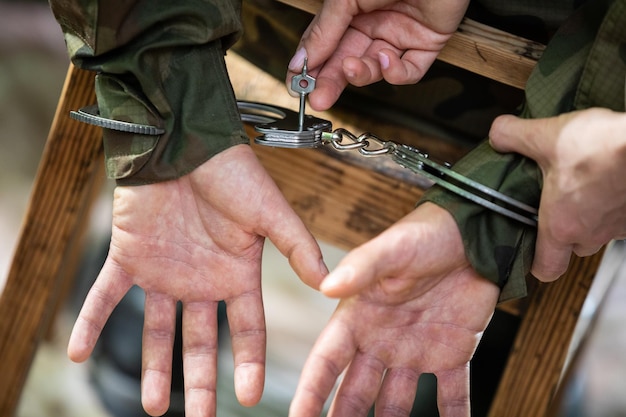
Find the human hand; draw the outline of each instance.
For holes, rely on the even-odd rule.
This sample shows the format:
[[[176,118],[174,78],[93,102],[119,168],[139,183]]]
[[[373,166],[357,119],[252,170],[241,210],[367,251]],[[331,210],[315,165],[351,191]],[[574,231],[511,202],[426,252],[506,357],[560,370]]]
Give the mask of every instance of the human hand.
[[[315,90],[308,95],[311,107],[320,111],[328,109],[332,106],[348,83],[357,86],[364,86],[383,79],[392,84],[413,84],[421,79],[445,44],[457,28],[469,4],[469,0],[443,0],[435,1],[413,0],[325,0],[321,9],[303,35],[296,53],[289,64],[287,79],[288,86],[293,75],[302,71],[304,58],[307,58],[308,72],[317,78]]]
[[[530,120],[520,119],[513,116],[502,116],[494,121],[489,135],[491,144],[495,150],[502,152],[518,152],[536,161],[542,170],[543,184],[539,210],[538,234],[531,274],[543,281],[555,280],[566,271],[572,252],[580,256],[587,256],[595,253],[612,238],[626,238],[626,182],[622,173],[626,162],[626,114],[596,108],[564,114],[558,117]]]
[[[266,336],[261,291],[261,259],[264,237],[268,237],[286,257],[299,276],[308,284],[316,288],[326,272],[319,247],[256,158],[249,146],[239,145],[220,153],[189,174],[177,180],[142,186],[116,188],[114,197],[112,239],[108,257],[82,308],[69,341],[68,354],[73,361],[83,361],[88,358],[110,313],[133,284],[143,288],[146,294],[142,360],[142,400],[145,410],[152,415],[162,415],[169,406],[169,398],[177,300],[183,303],[183,360],[186,416],[216,416],[217,308],[220,299],[226,302],[235,366],[235,392],[242,405],[253,405],[259,400],[263,390]]]
[[[340,373],[348,368],[333,401],[328,416],[365,416],[376,401],[376,416],[409,416],[414,400],[420,373],[435,373],[438,381],[438,404],[441,417],[469,417],[469,362],[492,315],[499,295],[499,287],[474,273],[465,256],[460,234],[454,220],[447,211],[431,203],[425,203],[374,239],[349,253],[319,286],[326,295],[342,298],[335,312],[313,348],[305,364],[289,413],[292,417],[318,417]]]

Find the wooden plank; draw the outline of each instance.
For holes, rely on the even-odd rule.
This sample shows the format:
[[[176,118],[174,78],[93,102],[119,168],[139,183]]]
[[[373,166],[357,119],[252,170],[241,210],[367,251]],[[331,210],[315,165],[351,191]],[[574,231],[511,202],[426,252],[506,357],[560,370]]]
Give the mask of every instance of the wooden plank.
[[[65,253],[59,273],[59,282],[55,294],[55,298],[49,314],[48,326],[44,334],[44,340],[51,340],[54,336],[54,319],[57,315],[64,307],[75,285],[75,279],[81,261],[85,254],[85,239],[90,226],[91,214],[91,208],[98,198],[102,191],[106,179],[104,163],[104,157],[98,157],[95,161],[96,165],[92,168],[94,173],[89,194],[85,196],[87,208],[82,210],[76,221],[74,230],[76,231],[68,242]]]
[[[13,415],[40,337],[45,333],[59,285],[61,271],[69,244],[79,231],[77,226],[89,208],[90,189],[102,156],[101,133],[97,128],[71,120],[68,116],[68,111],[94,102],[93,74],[70,68],[35,181],[29,205],[5,288],[0,298],[0,356],[3,366],[0,381],[0,415],[5,416]]]
[[[438,56],[440,60],[500,82],[520,89],[524,88],[527,80],[545,48],[542,44],[507,33],[476,22],[466,18]]]
[[[501,380],[489,413],[489,417],[545,417],[557,389],[564,367],[572,336],[586,298],[602,258],[602,252],[586,258],[574,257],[566,274],[556,282],[539,284],[530,297],[530,302],[510,353],[507,365]]]
[[[451,64],[511,86],[523,89],[528,78],[537,61],[546,47],[542,44],[495,29],[467,18],[462,21],[457,31],[451,38],[439,55],[438,59]],[[318,0],[278,0],[284,3],[315,15],[321,9],[322,1]]]
[[[351,165],[325,152],[313,150],[301,150],[283,149],[254,146],[256,153],[291,205],[316,237],[343,249],[349,250],[367,241],[413,210],[415,203],[423,193],[423,189],[362,167]]]

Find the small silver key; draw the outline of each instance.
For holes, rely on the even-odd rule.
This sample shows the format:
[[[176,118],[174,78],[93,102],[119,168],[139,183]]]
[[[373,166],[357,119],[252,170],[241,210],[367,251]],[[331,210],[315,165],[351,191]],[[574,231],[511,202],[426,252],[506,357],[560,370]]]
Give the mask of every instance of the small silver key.
[[[303,66],[302,73],[292,77],[291,86],[292,91],[299,93],[300,97],[299,118],[299,128],[301,132],[303,130],[304,124],[306,101],[306,96],[315,89],[315,78],[311,76],[307,73],[307,60],[305,57]]]
[[[303,65],[302,73],[294,76],[291,81],[291,90],[300,94],[300,106],[298,114],[297,112],[275,106],[262,105],[256,104],[252,106],[248,102],[246,110],[263,111],[266,115],[273,114],[270,120],[261,120],[256,116],[255,130],[262,135],[255,138],[255,142],[262,145],[286,148],[315,148],[323,145],[322,133],[332,131],[332,122],[310,115],[306,115],[305,108],[306,98],[309,93],[315,89],[315,78],[308,74],[306,58]]]

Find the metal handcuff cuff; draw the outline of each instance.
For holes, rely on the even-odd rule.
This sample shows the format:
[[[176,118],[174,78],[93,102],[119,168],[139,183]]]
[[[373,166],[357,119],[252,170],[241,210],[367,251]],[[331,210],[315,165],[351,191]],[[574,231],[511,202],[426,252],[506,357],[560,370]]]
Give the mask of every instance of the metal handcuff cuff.
[[[332,130],[332,122],[305,113],[306,96],[315,89],[315,78],[307,74],[307,64],[305,59],[302,73],[294,76],[291,81],[291,89],[300,95],[300,106],[298,114],[289,109],[262,103],[247,101],[237,101],[243,123],[253,123],[259,136],[255,138],[255,143],[267,146],[286,148],[317,148],[329,145],[339,151],[357,150],[363,157],[389,156],[397,164],[464,198],[495,212],[530,226],[537,227],[537,209],[453,171],[448,164],[443,165],[429,159],[428,155],[411,146],[381,139],[369,132],[357,136],[342,128]],[[96,106],[90,106],[69,113],[71,117],[77,120],[107,128],[136,134],[155,135],[163,134],[164,130],[157,127],[111,120],[100,117]],[[344,143],[344,139],[348,139],[351,143]]]

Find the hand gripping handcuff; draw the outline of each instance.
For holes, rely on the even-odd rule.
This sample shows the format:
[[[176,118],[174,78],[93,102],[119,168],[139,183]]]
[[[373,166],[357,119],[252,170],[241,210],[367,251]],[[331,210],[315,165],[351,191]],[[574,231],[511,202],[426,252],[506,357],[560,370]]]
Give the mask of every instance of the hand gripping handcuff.
[[[369,132],[357,136],[342,128],[332,131],[332,122],[305,113],[306,96],[315,88],[315,79],[307,73],[306,59],[302,72],[291,79],[291,89],[300,95],[300,109],[297,113],[289,109],[262,103],[247,101],[237,101],[243,122],[254,124],[259,136],[255,138],[255,143],[266,146],[286,148],[318,148],[329,144],[338,151],[358,150],[363,157],[372,157],[386,155],[399,165],[464,198],[495,212],[530,226],[536,227],[538,219],[537,209],[453,171],[448,164],[440,164],[430,159],[428,155],[411,146],[381,139]],[[159,135],[163,133],[162,129],[152,126],[116,121],[100,117],[96,106],[90,106],[70,113],[71,117],[80,121],[111,129],[134,133],[150,135]],[[344,143],[344,139],[348,139],[351,143]]]

